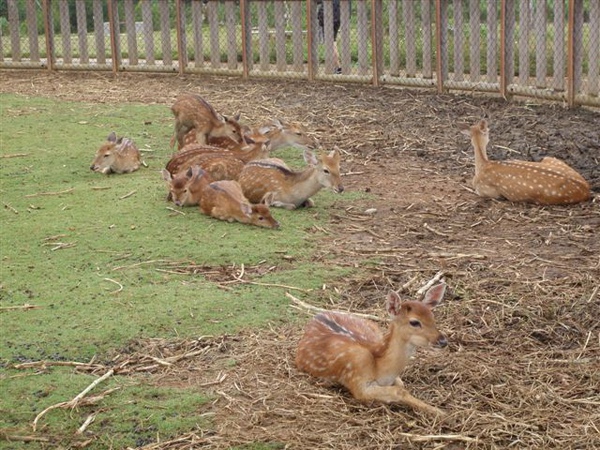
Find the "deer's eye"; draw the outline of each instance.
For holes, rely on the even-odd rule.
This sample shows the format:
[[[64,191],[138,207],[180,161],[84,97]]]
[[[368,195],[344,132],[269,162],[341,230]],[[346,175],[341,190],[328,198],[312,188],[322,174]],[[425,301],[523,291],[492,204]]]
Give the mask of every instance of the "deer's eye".
[[[323,173],[328,174],[326,175],[330,174],[330,171],[328,169],[323,169]]]
[[[419,328],[421,327],[421,323],[420,321],[415,319],[411,319],[409,322],[409,323],[412,327]]]
[[[104,157],[105,158],[109,157],[111,155],[109,154],[105,154]]]

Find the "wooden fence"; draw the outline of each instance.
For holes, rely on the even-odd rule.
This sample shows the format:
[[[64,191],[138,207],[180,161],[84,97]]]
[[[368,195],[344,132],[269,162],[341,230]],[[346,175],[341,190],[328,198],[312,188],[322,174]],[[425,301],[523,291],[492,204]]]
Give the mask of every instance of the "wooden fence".
[[[264,76],[421,87],[439,91],[458,90],[495,92],[507,98],[513,95],[536,97],[576,105],[600,106],[600,0],[341,0],[338,12],[331,1],[299,0],[5,0],[6,5],[0,13],[0,68],[46,68],[50,70],[88,70],[168,72],[235,75],[245,78]],[[341,25],[334,43],[334,22],[337,17]]]

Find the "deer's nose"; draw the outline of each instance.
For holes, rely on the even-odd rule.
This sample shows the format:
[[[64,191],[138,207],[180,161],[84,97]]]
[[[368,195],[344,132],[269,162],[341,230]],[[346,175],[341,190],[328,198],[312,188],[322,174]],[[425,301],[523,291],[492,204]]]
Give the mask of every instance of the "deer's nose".
[[[448,344],[446,337],[442,335],[440,335],[437,340],[435,345],[441,348],[445,348]]]

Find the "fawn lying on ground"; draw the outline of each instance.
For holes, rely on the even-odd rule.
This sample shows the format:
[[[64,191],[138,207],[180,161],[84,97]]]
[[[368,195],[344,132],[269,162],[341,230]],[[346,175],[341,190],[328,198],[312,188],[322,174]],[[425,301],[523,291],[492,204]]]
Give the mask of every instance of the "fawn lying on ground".
[[[539,162],[510,160],[506,161],[490,161],[487,156],[487,145],[489,141],[489,128],[486,120],[481,120],[472,126],[462,126],[461,132],[470,137],[475,153],[475,175],[473,179],[473,185],[477,194],[483,197],[500,198],[502,197],[515,202],[530,202],[544,205],[561,204],[572,204],[588,200],[591,196],[590,186],[582,176],[564,162],[552,157],[545,157]]]
[[[195,142],[206,145],[210,136],[222,136],[227,137],[236,142],[244,142],[241,128],[238,122],[239,115],[233,118],[229,118],[218,113],[208,102],[198,95],[192,94],[182,94],[176,100],[171,109],[175,119],[174,134],[171,144],[173,146],[176,140],[179,150],[191,142]]]
[[[93,171],[105,174],[118,173],[116,174],[129,173],[138,170],[142,163],[140,151],[130,139],[126,138],[117,138],[115,132],[111,132],[107,138],[107,140],[97,151],[94,159],[90,167]]]
[[[310,150],[304,150],[304,159],[310,166],[301,172],[292,171],[279,159],[274,158],[249,162],[243,169],[239,178],[244,194],[250,201],[256,203],[260,201],[267,195],[271,196],[271,205],[288,209],[294,209],[301,206],[310,207],[315,205],[310,197],[316,194],[321,188],[332,188],[334,192],[340,193],[344,190],[340,176],[340,154],[336,149],[328,154],[323,153],[317,158]]]
[[[441,302],[445,289],[444,282],[429,288],[422,302],[412,301],[401,302],[397,293],[389,292],[387,299],[387,310],[392,317],[388,330],[384,333],[375,322],[348,314],[337,312],[326,312],[316,315],[307,325],[303,336],[299,342],[295,359],[297,367],[313,376],[338,382],[347,388],[355,398],[363,402],[374,401],[389,403],[400,403],[434,415],[444,415],[442,411],[412,396],[404,387],[399,377],[416,348],[432,345],[444,348],[447,344],[446,339],[438,330],[431,310]]]
[[[164,168],[162,172],[163,177],[169,185],[169,198],[178,206],[189,206],[200,205],[200,210],[207,215],[222,220],[231,222],[235,221],[268,228],[279,228],[279,223],[272,217],[268,203],[252,204],[244,197],[239,183],[229,180],[213,181],[210,175],[198,166],[194,166],[185,171],[173,176]]]

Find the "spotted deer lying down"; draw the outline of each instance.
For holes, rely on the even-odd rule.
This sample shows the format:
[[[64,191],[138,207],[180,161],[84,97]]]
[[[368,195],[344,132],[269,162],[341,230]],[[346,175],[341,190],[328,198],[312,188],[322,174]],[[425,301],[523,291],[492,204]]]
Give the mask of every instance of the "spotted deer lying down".
[[[241,188],[237,182],[229,180],[213,181],[209,174],[198,166],[193,166],[186,171],[173,176],[164,168],[162,172],[163,177],[169,185],[169,198],[178,206],[191,206],[200,205],[200,210],[207,215],[222,220],[231,222],[235,221],[268,228],[279,228],[279,224],[272,216],[267,203],[251,204],[243,195]]]
[[[310,207],[314,205],[311,197],[323,188],[330,188],[337,193],[343,192],[344,188],[341,182],[340,171],[340,155],[337,150],[322,154],[318,157],[308,150],[304,150],[304,158],[309,167],[302,171],[298,172],[290,170],[282,160],[274,158],[252,161],[246,164],[240,175],[239,180],[245,196],[252,202],[258,203],[266,196],[271,197],[271,206],[282,207],[288,209],[294,209],[300,207]]]
[[[446,338],[437,329],[432,309],[440,303],[445,291],[445,283],[440,283],[430,288],[422,301],[401,301],[397,293],[393,292],[388,293],[386,308],[392,319],[386,332],[382,331],[375,322],[352,315],[339,312],[325,312],[317,314],[306,326],[304,334],[298,344],[295,362],[299,369],[313,376],[337,382],[346,387],[357,400],[367,402],[401,403],[429,414],[443,416],[443,411],[412,396],[405,388],[399,376],[408,363],[416,348],[430,346],[445,347],[447,343]]]
[[[591,196],[590,186],[582,176],[564,162],[552,157],[545,157],[539,162],[511,160],[505,161],[490,161],[487,156],[487,147],[489,140],[489,128],[486,120],[481,120],[471,126],[462,126],[461,132],[470,137],[475,153],[475,175],[473,179],[473,185],[477,194],[482,197],[503,198],[516,202],[529,202],[543,205],[564,204],[572,204],[588,200]]]
[[[94,159],[90,167],[90,169],[96,172],[105,174],[118,173],[116,174],[130,173],[138,170],[142,163],[140,151],[130,139],[126,138],[117,138],[116,133],[112,131],[107,138],[107,140],[97,151]]]
[[[207,144],[208,140],[210,136],[219,137],[227,137],[236,142],[244,142],[241,127],[239,124],[239,115],[230,118],[219,113],[204,99],[201,96],[193,94],[181,94],[176,100],[171,109],[175,119],[174,134],[171,144],[173,146],[176,140],[179,149],[183,148],[186,144],[192,143]]]

